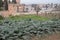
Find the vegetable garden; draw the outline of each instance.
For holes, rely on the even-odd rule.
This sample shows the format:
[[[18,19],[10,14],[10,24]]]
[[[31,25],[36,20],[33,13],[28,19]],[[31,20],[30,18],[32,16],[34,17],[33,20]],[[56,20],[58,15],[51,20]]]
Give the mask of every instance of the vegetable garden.
[[[7,19],[3,19],[5,20],[0,20],[0,40],[31,40],[32,35],[37,36],[41,37],[39,36],[50,35],[51,34],[60,32],[60,20],[58,19],[54,19],[45,21],[35,20],[31,19],[21,20],[16,21],[15,19],[14,21]]]

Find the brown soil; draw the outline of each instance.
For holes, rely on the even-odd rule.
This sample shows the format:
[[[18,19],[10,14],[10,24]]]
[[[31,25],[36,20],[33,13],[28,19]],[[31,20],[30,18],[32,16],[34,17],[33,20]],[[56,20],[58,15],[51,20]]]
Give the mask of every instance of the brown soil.
[[[60,40],[60,33],[56,33],[58,34],[54,34],[47,36],[43,37],[45,36],[41,37],[34,36],[33,35],[32,40]]]

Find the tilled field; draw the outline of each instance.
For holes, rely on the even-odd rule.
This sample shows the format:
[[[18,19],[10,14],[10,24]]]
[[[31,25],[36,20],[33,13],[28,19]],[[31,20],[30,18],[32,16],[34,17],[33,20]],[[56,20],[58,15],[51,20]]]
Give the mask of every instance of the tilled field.
[[[58,35],[58,37],[57,36],[55,37],[55,35],[54,35],[55,33],[59,33],[60,32],[60,20],[57,19],[54,19],[54,20],[49,20],[49,21],[37,21],[37,20],[31,20],[31,19],[28,19],[28,20],[22,20],[22,21],[20,20],[20,21],[4,20],[0,22],[0,40],[47,40],[46,38],[48,38],[48,40],[53,40],[51,39],[53,37],[53,38],[56,38],[56,40],[59,39],[58,37],[60,36],[60,35],[57,34]],[[38,39],[41,38],[41,37],[45,39]],[[47,37],[47,35],[50,35]],[[52,37],[51,36],[52,35]],[[46,38],[45,37],[46,36]],[[36,39],[36,38],[38,38]],[[49,36],[50,36],[50,37]],[[49,39],[50,38],[50,39]],[[55,40],[55,39],[54,40]]]

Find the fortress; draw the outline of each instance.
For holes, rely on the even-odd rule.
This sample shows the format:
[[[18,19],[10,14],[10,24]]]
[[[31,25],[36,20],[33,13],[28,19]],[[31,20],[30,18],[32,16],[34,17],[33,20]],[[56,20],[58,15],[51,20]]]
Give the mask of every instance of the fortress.
[[[14,14],[20,12],[18,11],[22,12],[23,10],[23,6],[24,5],[20,4],[20,0],[2,0],[3,4],[3,12],[1,12],[1,15],[5,17],[5,16],[14,15],[16,15]],[[4,4],[8,3],[7,4],[7,5]]]
[[[26,5],[26,4],[20,4],[21,0],[2,0],[3,3],[3,7],[2,8],[3,8],[3,11],[0,11],[0,15],[2,15],[3,17],[8,17],[9,15],[12,15],[15,16],[15,15],[20,15],[20,14],[36,14],[36,12],[34,8],[35,7],[35,5],[39,6],[39,8],[41,8],[40,12],[39,13],[41,16],[49,16],[50,15],[51,16],[52,14],[48,14],[48,13],[53,13],[55,17],[55,15],[60,16],[60,4],[53,4],[52,2],[51,4],[29,4],[29,5]],[[57,13],[55,14],[55,13]],[[47,15],[46,15],[47,14]]]

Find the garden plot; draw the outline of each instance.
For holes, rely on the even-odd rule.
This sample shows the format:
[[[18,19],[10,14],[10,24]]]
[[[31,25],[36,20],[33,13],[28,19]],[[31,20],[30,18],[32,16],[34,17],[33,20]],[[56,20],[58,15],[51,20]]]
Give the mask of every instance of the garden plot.
[[[0,40],[31,40],[32,35],[39,36],[50,35],[51,34],[60,32],[60,20],[55,20],[43,21],[29,20],[24,20],[20,21],[22,20],[18,21],[6,20],[4,20],[0,22]]]

